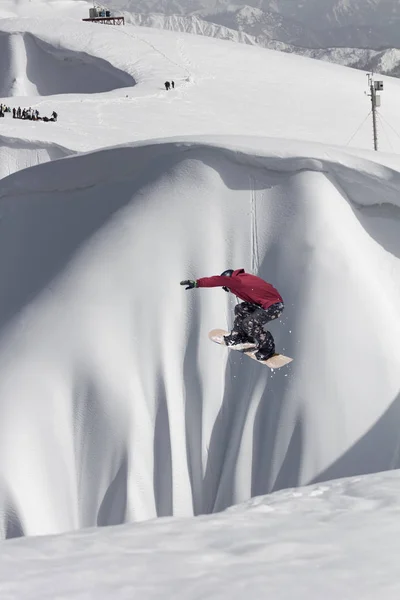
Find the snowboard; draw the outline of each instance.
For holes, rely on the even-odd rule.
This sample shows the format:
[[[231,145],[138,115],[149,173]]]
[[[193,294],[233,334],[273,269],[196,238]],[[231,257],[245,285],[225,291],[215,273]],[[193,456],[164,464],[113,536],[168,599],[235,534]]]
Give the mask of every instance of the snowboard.
[[[263,361],[257,360],[255,356],[255,344],[249,343],[238,344],[234,346],[227,346],[224,342],[223,336],[230,333],[222,329],[214,329],[209,332],[208,336],[211,341],[225,346],[229,349],[239,351],[245,354],[259,363],[267,366],[272,369],[278,369],[290,363],[293,359],[284,355],[277,353],[268,359]]]

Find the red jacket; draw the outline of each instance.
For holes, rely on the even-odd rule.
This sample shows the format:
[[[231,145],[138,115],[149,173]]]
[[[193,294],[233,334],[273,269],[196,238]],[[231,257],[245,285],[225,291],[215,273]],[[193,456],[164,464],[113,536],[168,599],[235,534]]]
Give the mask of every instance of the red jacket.
[[[283,302],[282,298],[277,290],[270,284],[258,277],[254,275],[246,273],[243,269],[238,269],[233,272],[232,277],[226,276],[217,276],[201,278],[197,280],[197,287],[220,287],[225,286],[234,294],[242,300],[251,303],[256,304],[265,309],[278,302]]]

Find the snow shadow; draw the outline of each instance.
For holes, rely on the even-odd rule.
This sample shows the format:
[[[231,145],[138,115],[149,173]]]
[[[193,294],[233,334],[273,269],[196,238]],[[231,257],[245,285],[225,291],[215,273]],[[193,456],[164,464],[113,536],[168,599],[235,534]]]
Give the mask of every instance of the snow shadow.
[[[23,169],[75,154],[66,148],[58,145],[49,143],[33,142],[10,139],[5,136],[0,136],[0,179]]]
[[[97,526],[106,526],[122,524],[126,522],[127,506],[127,492],[128,470],[128,459],[125,451],[120,466],[114,478],[110,483],[98,510],[97,521]]]
[[[26,70],[27,79],[36,87],[38,95],[44,96],[58,94],[82,94],[108,92],[115,89],[134,86],[136,82],[129,74],[115,67],[105,60],[82,52],[77,52],[65,49],[59,49],[30,34],[25,34],[24,38],[27,59]]]
[[[238,455],[242,439],[244,426],[252,398],[253,379],[256,374],[255,369],[258,365],[238,352],[231,351],[227,364],[225,379],[224,395],[221,407],[215,422],[210,440],[207,465],[203,482],[206,500],[202,509],[204,513],[218,512],[233,504],[235,495],[234,490]]]
[[[5,511],[4,520],[5,518],[4,529],[4,539],[7,540],[26,536],[21,522],[19,517],[18,512],[10,503]]]
[[[289,442],[279,470],[275,473],[273,469],[273,458],[279,436],[281,424],[292,376],[296,367],[295,362],[279,370],[269,372],[267,386],[259,402],[254,420],[253,433],[252,474],[252,496],[261,495],[284,488],[295,487],[299,484],[305,433],[301,417],[299,414],[291,431]],[[284,300],[300,296],[301,288],[307,284],[307,271],[304,267],[307,260],[307,254],[298,255],[298,269],[291,273],[289,277],[282,279],[281,273],[284,268],[284,257],[280,243],[272,243],[260,265],[259,275],[266,280],[279,281],[279,288]],[[301,319],[296,304],[285,300],[285,307],[280,319],[272,322],[266,326],[274,336],[276,347],[290,357],[295,357],[298,351],[295,340],[291,334],[291,330],[296,330]]]
[[[166,391],[163,378],[160,375],[158,379],[157,402],[157,409],[154,430],[153,450],[154,454],[153,481],[154,494],[156,509],[156,513],[158,517],[169,516],[173,516],[173,493],[172,470],[171,433],[170,427]]]
[[[65,48],[58,48],[29,33],[20,33],[6,34],[2,33],[0,37],[0,97],[27,96],[46,96],[60,94],[84,94],[108,92],[116,89],[135,86],[136,82],[132,76],[103,59],[83,52],[79,52]]]
[[[400,258],[400,208],[391,204],[387,203],[385,204],[361,207],[352,207],[354,214],[366,232],[378,243],[386,250],[398,258]]]
[[[376,202],[375,204],[360,204],[354,197],[353,189],[354,183],[350,184],[340,182],[334,173],[328,176],[330,182],[347,201],[355,217],[368,235],[383,248],[398,258],[400,258],[400,207],[387,200],[392,197],[393,189],[385,189],[385,182],[380,182],[381,185],[375,189],[364,189],[365,196],[367,200],[372,196]],[[361,179],[357,189],[359,195],[366,183]]]
[[[9,281],[9,285],[0,292],[1,313],[0,318],[0,328],[4,327],[6,323],[39,293],[45,289],[53,278],[63,271],[76,252],[123,207],[132,199],[132,189],[128,186],[116,183],[106,185],[101,192],[98,187],[92,190],[77,191],[73,194],[67,193],[58,193],[49,198],[45,198],[40,194],[13,200],[20,210],[3,209],[0,224],[0,270]],[[17,282],[14,276],[16,272],[20,274]]]
[[[187,460],[192,493],[193,510],[195,515],[202,513],[204,504],[207,500],[208,489],[203,484],[202,445],[203,397],[202,378],[198,358],[198,341],[200,334],[199,299],[197,295],[191,298],[193,304],[190,319],[190,328],[183,363],[185,394],[185,432]]]
[[[103,526],[120,524],[126,522],[127,494],[128,461],[126,449],[121,451],[114,441],[119,439],[118,434],[114,429],[112,420],[105,410],[106,404],[101,387],[91,380],[81,377],[75,386],[73,397],[73,439],[75,455],[77,486],[79,502],[79,523],[81,527]],[[104,490],[104,480],[108,478],[109,482]]]
[[[41,164],[14,174],[0,181],[0,271],[9,284],[0,291],[0,331],[25,306],[49,286],[50,282],[65,269],[68,264],[90,239],[122,209],[130,203],[138,190],[151,183],[177,162],[179,156],[163,154],[159,160],[150,161],[154,148],[112,149],[52,162],[51,165]],[[127,163],[128,175],[121,182],[121,176],[114,179],[109,162],[116,165]],[[35,183],[45,180],[50,188],[35,192]],[[22,186],[23,192],[17,191]],[[74,182],[70,188],[70,181]],[[19,274],[16,280],[15,273]]]
[[[400,418],[400,392],[386,411],[374,425],[345,453],[329,467],[308,483],[318,483],[334,479],[380,472],[400,468],[400,432],[399,428]]]
[[[13,83],[13,78],[11,60],[11,55],[10,36],[0,33],[0,98],[8,97],[12,89]]]

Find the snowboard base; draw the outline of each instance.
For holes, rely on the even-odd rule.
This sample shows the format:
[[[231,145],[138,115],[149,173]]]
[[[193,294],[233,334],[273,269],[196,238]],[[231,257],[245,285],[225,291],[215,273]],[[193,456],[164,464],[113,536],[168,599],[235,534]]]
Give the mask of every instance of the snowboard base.
[[[293,359],[284,355],[277,353],[268,359],[263,361],[258,360],[255,356],[255,344],[249,343],[239,344],[235,346],[227,346],[224,341],[224,336],[229,334],[229,332],[222,329],[214,329],[209,332],[208,336],[210,340],[226,347],[231,350],[236,350],[241,352],[260,363],[265,365],[272,369],[278,369],[290,363]]]

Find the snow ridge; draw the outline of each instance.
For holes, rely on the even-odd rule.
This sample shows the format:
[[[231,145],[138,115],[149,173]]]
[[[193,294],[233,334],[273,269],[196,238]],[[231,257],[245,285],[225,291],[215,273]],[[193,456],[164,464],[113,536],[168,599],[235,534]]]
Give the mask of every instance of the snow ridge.
[[[14,32],[10,33],[0,33],[0,97],[21,96],[43,96],[70,93],[93,93],[106,92],[116,88],[127,87],[135,84],[134,79],[124,72],[109,64],[105,60],[69,50],[56,48],[33,35],[27,32],[21,33]]]
[[[72,155],[72,151],[57,144],[41,142],[37,142],[15,138],[0,136],[0,179],[20,170],[49,161]]]
[[[40,165],[3,179],[0,189],[4,235],[0,242],[0,275],[8,284],[2,301],[0,361],[1,434],[0,439],[2,498],[2,536],[18,531],[31,535],[173,515],[184,516],[218,511],[256,495],[317,480],[400,467],[396,422],[399,409],[399,291],[393,274],[399,272],[399,240],[396,221],[384,224],[387,214],[397,214],[400,175],[397,171],[334,151],[328,159],[325,148],[310,148],[303,158],[294,147],[288,152],[284,141],[268,142],[262,138],[235,140],[231,150],[229,138],[212,140],[187,139],[110,149]],[[286,372],[271,373],[246,358],[209,343],[206,332],[215,325],[230,326],[231,301],[218,290],[182,292],[179,279],[215,273],[232,264],[249,269],[257,261],[260,275],[275,283],[286,301],[285,314],[273,328],[278,347],[295,359]],[[377,190],[384,191],[386,206],[376,205]],[[10,254],[19,279],[9,279]],[[364,410],[355,412],[354,386]],[[256,203],[257,228],[248,213]],[[346,289],[346,304],[340,301],[339,289]],[[24,230],[23,244],[15,233]],[[379,324],[371,316],[379,310]]]

